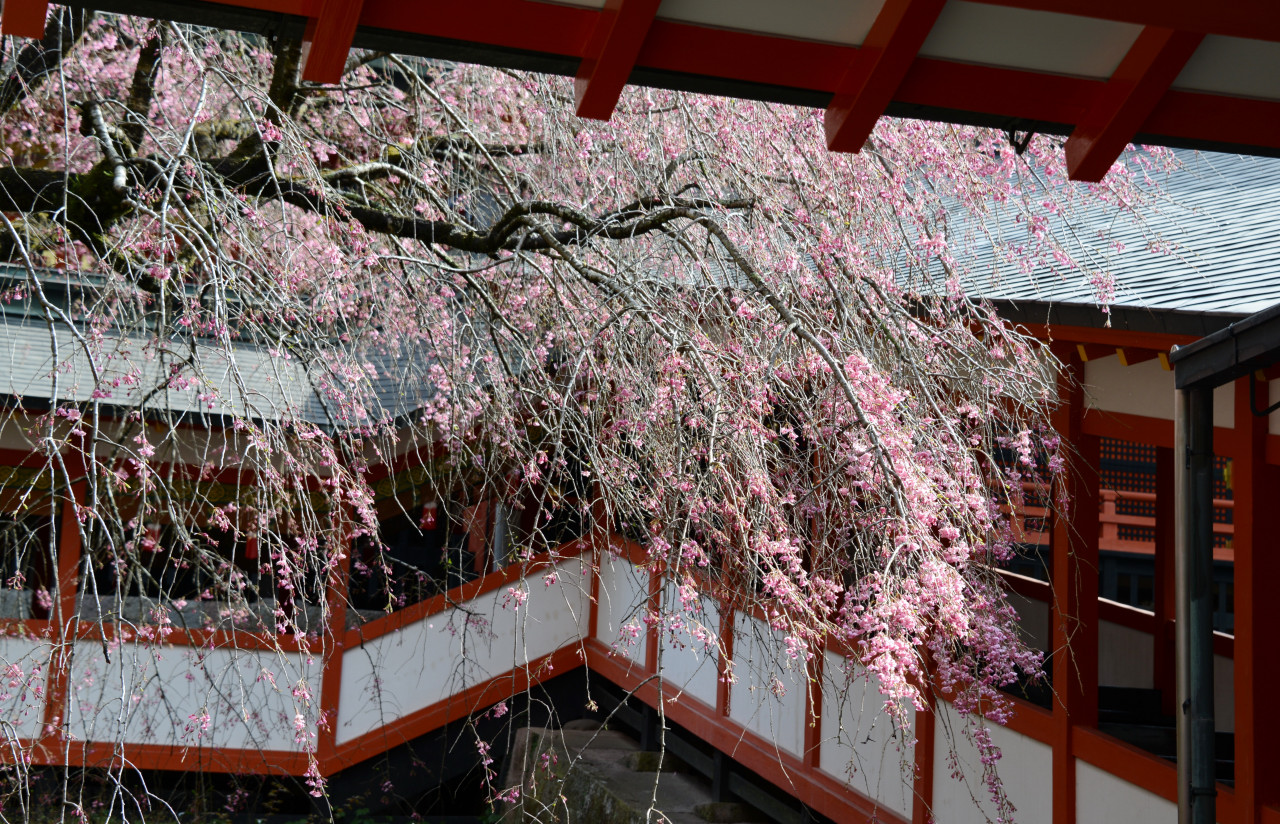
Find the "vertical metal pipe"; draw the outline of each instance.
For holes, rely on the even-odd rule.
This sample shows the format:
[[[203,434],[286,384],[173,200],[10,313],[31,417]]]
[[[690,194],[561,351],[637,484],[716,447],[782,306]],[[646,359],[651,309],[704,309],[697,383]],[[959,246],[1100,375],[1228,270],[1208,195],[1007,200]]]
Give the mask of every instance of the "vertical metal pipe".
[[[1186,722],[1186,710],[1189,706],[1189,605],[1186,561],[1192,528],[1188,514],[1194,507],[1194,496],[1189,469],[1190,392],[1186,390],[1176,390],[1175,410],[1174,472],[1175,476],[1175,539],[1174,543],[1175,609],[1176,722],[1178,791],[1178,824],[1191,824],[1191,730]]]
[[[1195,388],[1178,392],[1175,426],[1177,509],[1177,533],[1175,537],[1177,600],[1176,637],[1178,648],[1178,730],[1179,824],[1212,824],[1215,820],[1215,745],[1213,691],[1212,512],[1213,447],[1212,388]]]

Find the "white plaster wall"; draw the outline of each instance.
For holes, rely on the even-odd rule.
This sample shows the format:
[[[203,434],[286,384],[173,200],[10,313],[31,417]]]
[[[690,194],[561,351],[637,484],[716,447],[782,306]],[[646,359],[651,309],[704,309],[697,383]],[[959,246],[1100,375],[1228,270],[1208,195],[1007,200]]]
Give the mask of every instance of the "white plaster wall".
[[[69,695],[68,719],[72,735],[79,740],[277,750],[303,750],[314,747],[322,667],[320,657],[267,651],[168,646],[146,646],[128,642],[110,647],[110,662],[104,658],[102,645],[83,641],[75,646]],[[304,720],[303,740],[297,740],[294,717],[300,713]],[[200,729],[206,716],[208,730]]]
[[[25,452],[30,452],[36,450],[36,445],[30,434],[36,417],[20,412],[6,410],[0,417],[0,448],[9,449]]]
[[[1151,689],[1154,685],[1153,664],[1153,640],[1151,635],[1122,625],[1107,621],[1099,621],[1098,669],[1100,686],[1113,686]]]
[[[879,681],[863,672],[846,669],[847,659],[834,653],[825,652],[819,765],[821,770],[904,818],[910,819],[914,796],[914,750],[911,726],[914,722],[914,711],[909,710],[908,728],[900,728],[884,710],[884,697],[879,693]]]
[[[1076,763],[1076,795],[1077,821],[1082,822],[1122,821],[1126,824],[1174,824],[1177,820],[1177,808],[1176,804],[1139,787],[1124,781],[1077,758]]]
[[[977,749],[964,736],[963,721],[947,702],[939,702],[934,750],[933,801],[934,819],[941,824],[985,824],[996,819],[996,809],[981,778],[983,769]],[[1016,809],[1016,820],[1022,824],[1036,824],[1052,821],[1052,748],[1047,745],[1003,727],[988,723],[991,742],[1003,753],[996,767],[1007,796]],[[962,779],[953,779],[949,756],[954,747]],[[1081,824],[1118,820],[1109,815],[1101,818],[1077,817]]]
[[[1215,730],[1222,732],[1234,732],[1234,660],[1223,656],[1214,655],[1214,690]]]
[[[1029,598],[1011,590],[1006,590],[1006,597],[1019,616],[1019,630],[1028,645],[1043,652],[1049,651],[1051,640],[1050,609],[1047,602]]]
[[[0,637],[0,742],[10,742],[15,737],[31,739],[39,733],[43,719],[46,678],[52,647],[48,642],[18,637]]]
[[[665,689],[676,688],[710,706],[715,707],[718,681],[717,662],[717,647],[720,631],[720,616],[715,601],[701,595],[688,610],[684,609],[678,594],[679,587],[673,582],[668,582],[664,590],[662,615],[675,617],[675,621],[667,620],[660,635],[659,667]]]
[[[647,569],[635,566],[624,557],[615,557],[611,552],[604,552],[600,565],[600,582],[598,602],[596,636],[598,640],[636,663],[643,664],[645,660],[647,640],[643,619],[648,607],[649,573]]]
[[[1173,420],[1175,402],[1173,372],[1164,370],[1157,358],[1130,366],[1122,366],[1118,357],[1111,356],[1085,362],[1084,367],[1084,389],[1087,407],[1094,409]],[[1234,424],[1234,388],[1230,383],[1214,391],[1214,426],[1232,428]]]
[[[345,651],[337,726],[337,740],[340,744],[444,700],[464,689],[505,674],[531,661],[581,640],[587,629],[589,603],[585,562],[574,557],[555,566],[557,581],[547,586],[543,571],[527,579],[498,589]],[[528,592],[528,600],[517,608],[511,587]]]
[[[790,659],[785,649],[783,634],[773,630],[764,623],[741,613],[735,615],[733,656],[735,680],[730,689],[730,719],[793,755],[803,755],[804,729],[808,721],[805,712],[807,678],[803,661]]]

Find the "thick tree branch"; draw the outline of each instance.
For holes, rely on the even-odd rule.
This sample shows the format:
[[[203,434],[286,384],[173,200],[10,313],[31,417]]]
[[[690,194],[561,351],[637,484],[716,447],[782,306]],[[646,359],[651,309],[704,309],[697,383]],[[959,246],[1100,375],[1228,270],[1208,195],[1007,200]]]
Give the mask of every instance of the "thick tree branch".
[[[313,186],[283,181],[278,189],[279,197],[292,205],[328,216],[347,217],[359,221],[367,230],[479,254],[495,254],[501,251],[542,251],[553,247],[548,237],[564,245],[579,245],[594,239],[622,240],[648,234],[677,219],[704,219],[709,210],[744,209],[752,205],[751,199],[736,199],[724,201],[675,199],[667,201],[653,199],[639,202],[626,210],[613,211],[597,216],[590,216],[566,204],[543,201],[526,201],[515,204],[487,231],[471,230],[447,221],[412,218],[346,202],[334,203],[318,195]],[[538,215],[555,218],[574,227],[550,232],[548,236],[528,230],[525,220]]]
[[[126,124],[122,131],[129,142],[130,151],[136,153],[141,147],[153,99],[157,71],[159,66],[165,42],[165,25],[154,20],[148,32],[149,37],[140,50],[138,61],[134,72],[127,104],[130,115]]]

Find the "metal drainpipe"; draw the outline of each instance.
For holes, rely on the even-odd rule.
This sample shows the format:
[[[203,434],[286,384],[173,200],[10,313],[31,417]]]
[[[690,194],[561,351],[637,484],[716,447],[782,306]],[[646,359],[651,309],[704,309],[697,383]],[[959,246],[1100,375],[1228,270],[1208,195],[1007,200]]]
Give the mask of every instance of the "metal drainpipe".
[[[1175,542],[1177,603],[1176,614],[1178,731],[1179,824],[1214,824],[1216,791],[1213,674],[1212,530],[1213,430],[1213,388],[1195,388],[1177,391],[1175,431],[1175,474],[1177,520]]]

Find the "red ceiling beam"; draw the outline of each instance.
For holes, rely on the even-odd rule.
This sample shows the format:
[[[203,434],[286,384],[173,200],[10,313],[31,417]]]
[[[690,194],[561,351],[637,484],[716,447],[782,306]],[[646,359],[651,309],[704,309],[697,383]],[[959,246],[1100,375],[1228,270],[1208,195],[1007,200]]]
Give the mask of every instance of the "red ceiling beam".
[[[605,120],[610,118],[633,68],[662,0],[607,0],[588,40],[575,81],[576,114],[581,117]]]
[[[341,79],[363,6],[363,0],[322,0],[318,16],[309,20],[304,35],[302,80],[320,83],[337,83]]]
[[[1100,93],[1096,101],[1066,141],[1065,148],[1069,177],[1074,180],[1095,182],[1100,181],[1155,108],[1203,39],[1204,35],[1149,26],[1144,28]]]
[[[837,88],[835,95],[825,114],[825,125],[828,148],[834,151],[859,152],[879,117],[889,104],[933,26],[946,0],[887,0]]]
[[[48,0],[5,0],[0,11],[0,34],[37,39],[43,39],[48,8]]]

